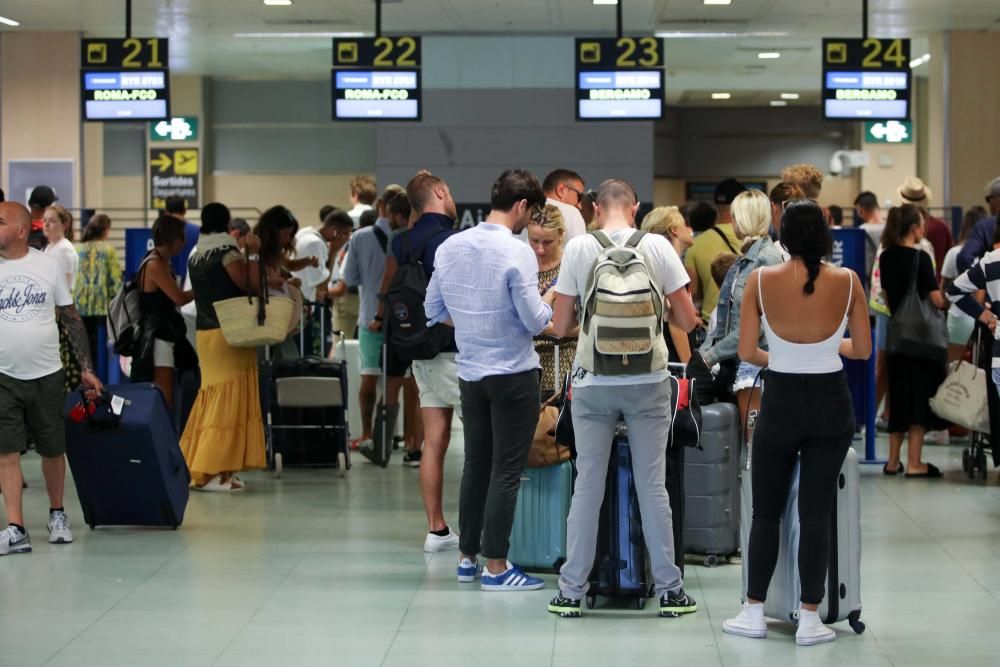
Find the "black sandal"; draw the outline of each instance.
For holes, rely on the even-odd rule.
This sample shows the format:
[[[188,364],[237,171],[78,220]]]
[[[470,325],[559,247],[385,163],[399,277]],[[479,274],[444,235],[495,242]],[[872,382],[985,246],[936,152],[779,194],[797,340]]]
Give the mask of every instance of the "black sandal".
[[[904,465],[900,462],[896,470],[892,471],[888,470],[888,463],[883,468],[883,474],[887,476],[894,476],[899,475],[904,473]]]
[[[939,478],[943,477],[943,472],[934,465],[930,463],[927,463],[927,471],[924,473],[906,473],[905,478]]]

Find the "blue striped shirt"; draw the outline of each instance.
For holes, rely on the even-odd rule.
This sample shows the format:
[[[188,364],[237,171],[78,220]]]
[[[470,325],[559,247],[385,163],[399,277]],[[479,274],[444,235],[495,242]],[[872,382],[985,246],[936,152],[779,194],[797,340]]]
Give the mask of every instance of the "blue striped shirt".
[[[994,314],[1000,314],[1000,250],[991,250],[962,274],[957,277],[947,291],[948,298],[965,313],[977,320],[985,309],[974,297],[979,290],[985,290]],[[992,368],[1000,368],[1000,340],[994,340]]]
[[[425,302],[426,315],[431,323],[452,320],[456,332],[458,376],[465,381],[478,381],[488,376],[515,374],[541,367],[532,340],[551,320],[552,310],[539,296],[537,280],[537,259],[529,246],[520,241],[504,226],[481,222],[476,227],[450,237],[437,250],[434,261],[435,270],[428,287]]]

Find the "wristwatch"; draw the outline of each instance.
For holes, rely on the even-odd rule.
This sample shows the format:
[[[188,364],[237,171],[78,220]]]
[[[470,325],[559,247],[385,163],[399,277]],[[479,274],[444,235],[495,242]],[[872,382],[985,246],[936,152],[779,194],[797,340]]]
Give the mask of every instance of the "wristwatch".
[[[381,323],[384,321],[383,317],[380,315],[376,314],[373,319],[373,321]]]
[[[248,255],[247,260],[250,261],[259,261],[259,254],[250,254],[252,255]]]

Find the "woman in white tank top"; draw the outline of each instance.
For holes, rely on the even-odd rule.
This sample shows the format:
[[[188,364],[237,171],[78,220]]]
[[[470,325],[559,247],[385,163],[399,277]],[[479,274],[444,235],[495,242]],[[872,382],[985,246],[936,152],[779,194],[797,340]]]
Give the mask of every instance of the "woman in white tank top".
[[[796,640],[802,646],[832,641],[837,636],[821,622],[816,610],[824,595],[829,545],[830,515],[840,469],[855,432],[853,404],[840,358],[865,359],[871,355],[871,335],[865,294],[856,273],[822,263],[832,249],[832,238],[821,208],[812,201],[802,200],[790,202],[782,218],[782,242],[792,257],[788,263],[755,271],[748,280],[745,298],[742,303],[739,354],[742,360],[766,368],[761,408],[754,435],[751,465],[753,496],[753,520],[747,557],[748,585],[742,612],[722,625],[726,633],[763,639],[767,633],[763,605],[778,555],[779,527],[797,460],[800,464],[799,496],[801,608]],[[757,347],[762,329],[768,345],[768,352]],[[845,329],[850,329],[851,338],[844,338]]]

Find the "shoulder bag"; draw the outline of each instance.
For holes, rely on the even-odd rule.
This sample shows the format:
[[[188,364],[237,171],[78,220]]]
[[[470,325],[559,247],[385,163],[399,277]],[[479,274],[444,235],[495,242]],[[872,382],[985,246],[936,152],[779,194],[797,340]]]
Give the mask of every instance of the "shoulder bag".
[[[903,300],[892,313],[888,324],[887,341],[887,351],[891,354],[897,354],[944,363],[947,358],[947,350],[948,340],[944,313],[926,299],[921,299],[917,289],[917,279],[919,268],[920,250],[916,252],[908,288]]]

